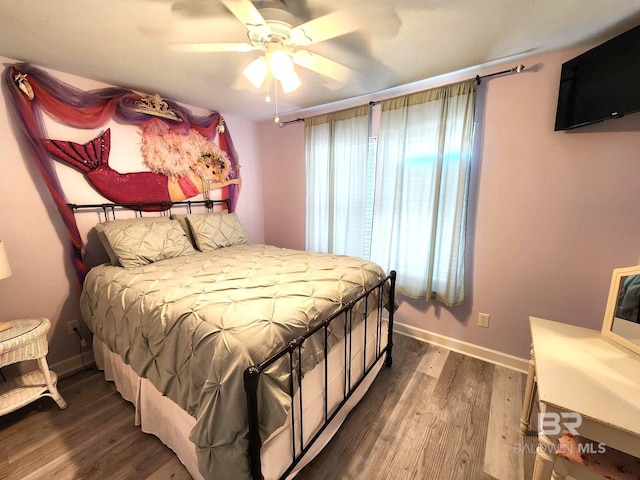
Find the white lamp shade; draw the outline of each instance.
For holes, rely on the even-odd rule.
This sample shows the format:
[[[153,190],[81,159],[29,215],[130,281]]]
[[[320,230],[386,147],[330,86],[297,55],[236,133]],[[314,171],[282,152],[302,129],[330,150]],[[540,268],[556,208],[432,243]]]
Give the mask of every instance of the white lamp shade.
[[[287,54],[281,50],[274,50],[270,56],[269,62],[269,66],[273,75],[276,79],[281,80],[289,75],[293,70],[293,63],[291,57]]]
[[[289,93],[295,90],[301,86],[301,81],[294,69],[294,65],[291,56],[281,50],[277,49],[267,53],[267,56],[262,56],[250,63],[242,72],[245,77],[257,88],[261,87],[270,71],[273,78],[280,81],[284,93]]]
[[[243,74],[256,88],[260,88],[266,78],[268,67],[266,58],[262,56],[252,62],[243,70]]]
[[[295,90],[301,86],[301,81],[299,77],[296,72],[292,70],[291,72],[286,75],[282,78],[280,80],[282,87],[284,93],[289,93]]]
[[[0,240],[0,279],[8,277],[12,274],[5,248],[4,243]]]

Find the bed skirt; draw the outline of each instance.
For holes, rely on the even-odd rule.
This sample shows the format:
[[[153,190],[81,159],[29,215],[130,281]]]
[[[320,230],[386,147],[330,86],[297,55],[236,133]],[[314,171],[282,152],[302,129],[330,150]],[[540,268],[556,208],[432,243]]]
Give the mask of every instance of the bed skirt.
[[[120,395],[135,406],[135,424],[140,426],[142,431],[156,436],[175,453],[194,479],[204,480],[198,468],[196,450],[188,436],[197,421],[171,400],[160,393],[148,379],[139,377],[118,355],[112,352],[94,334],[93,349],[97,367],[104,371],[105,380],[113,381]],[[261,451],[262,472],[266,480],[279,479],[291,463],[292,438],[290,413],[288,422],[277,430],[265,441]],[[287,478],[292,478],[321,451],[337,431],[349,413],[365,395],[384,363],[384,356],[375,365],[335,417]],[[305,437],[311,437],[323,420],[324,404],[323,382],[324,376],[324,361],[305,375],[302,384],[304,390],[303,419],[305,426]],[[329,353],[329,404],[334,406],[342,401],[341,386],[344,380],[344,340],[340,340]],[[354,328],[350,345],[352,362],[351,377],[354,382],[362,372],[364,321]],[[376,328],[370,328],[367,332],[367,362],[369,366],[375,352],[370,346],[376,344]],[[386,334],[379,338],[381,348],[386,347]],[[299,425],[298,412],[295,412],[295,424]],[[386,331],[386,323],[381,331]]]

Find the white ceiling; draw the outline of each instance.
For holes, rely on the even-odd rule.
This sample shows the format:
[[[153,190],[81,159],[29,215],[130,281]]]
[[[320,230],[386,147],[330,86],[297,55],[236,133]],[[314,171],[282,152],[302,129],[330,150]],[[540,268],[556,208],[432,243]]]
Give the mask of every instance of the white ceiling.
[[[278,96],[280,113],[285,113],[362,95],[452,72],[501,60],[514,60],[562,47],[599,43],[640,24],[640,1],[634,0],[287,0],[287,8],[303,22],[344,8],[357,8],[370,27],[313,45],[308,49],[351,68],[351,77],[343,85],[300,67],[296,68],[304,84],[296,92]],[[22,61],[150,94],[154,93],[184,103],[256,120],[273,118],[275,105],[264,102],[265,92],[256,90],[241,75],[242,69],[258,56],[258,52],[185,53],[172,51],[168,45],[187,42],[243,42],[247,40],[245,27],[217,0],[2,0],[0,7],[0,55]],[[376,14],[375,7],[383,7],[384,14]]]

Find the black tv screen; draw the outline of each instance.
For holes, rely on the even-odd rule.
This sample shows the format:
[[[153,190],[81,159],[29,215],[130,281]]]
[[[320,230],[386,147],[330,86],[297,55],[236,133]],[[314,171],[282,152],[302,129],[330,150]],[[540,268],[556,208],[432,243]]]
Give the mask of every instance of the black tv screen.
[[[562,65],[555,126],[555,130],[565,130],[612,118],[617,118],[629,113],[640,111],[640,25],[578,56]]]

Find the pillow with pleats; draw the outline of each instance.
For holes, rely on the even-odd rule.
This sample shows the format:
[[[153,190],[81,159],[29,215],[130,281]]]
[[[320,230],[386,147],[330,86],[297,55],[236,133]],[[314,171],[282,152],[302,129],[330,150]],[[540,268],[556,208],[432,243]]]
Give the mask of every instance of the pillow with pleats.
[[[148,217],[132,219],[112,220],[95,225],[100,239],[105,238],[108,245],[107,252],[110,250],[119,265],[125,268],[134,268],[168,258],[192,254],[196,252],[178,221],[172,220],[167,217]]]
[[[186,218],[188,214],[171,214],[170,219],[178,221],[181,226],[185,232],[192,245],[192,246],[196,247],[195,241],[192,234],[191,230],[187,222]]]
[[[184,214],[171,214],[170,219],[178,221],[183,229],[187,234],[187,236],[194,247],[197,248],[196,242],[190,227],[187,221],[187,216],[191,214],[182,213]],[[211,214],[225,214],[229,212],[226,210],[222,210],[218,212],[214,212]]]
[[[169,221],[169,217],[163,216],[158,216],[154,217],[139,217],[124,219],[116,219],[108,220],[108,222],[116,222],[109,225],[102,223],[99,224],[94,227],[98,238],[109,258],[111,265],[117,266],[121,266],[119,261],[109,242],[109,241],[104,232],[105,229],[119,227],[121,228],[126,225],[133,223],[148,223],[165,221]]]
[[[225,211],[205,214],[191,214],[187,215],[187,220],[197,248],[201,251],[208,251],[240,244],[244,244],[248,243],[245,230],[236,213],[228,213]]]

